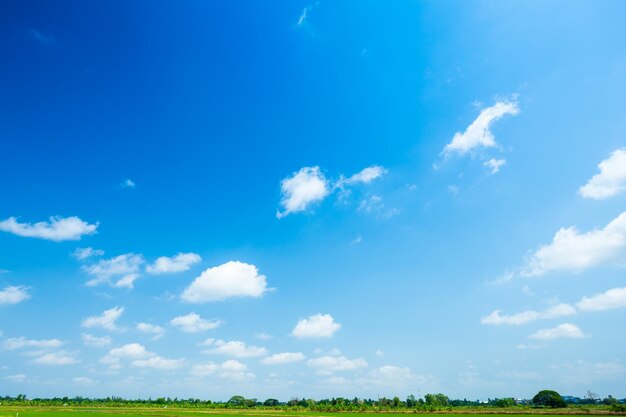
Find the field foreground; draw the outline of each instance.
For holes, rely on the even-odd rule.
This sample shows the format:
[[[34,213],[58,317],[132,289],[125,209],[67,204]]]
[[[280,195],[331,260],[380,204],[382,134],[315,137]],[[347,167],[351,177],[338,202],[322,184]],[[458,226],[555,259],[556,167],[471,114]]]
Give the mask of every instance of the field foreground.
[[[171,408],[156,408],[152,407],[140,408],[125,408],[119,407],[111,408],[99,407],[95,408],[89,407],[28,407],[0,406],[0,417],[95,417],[106,414],[116,417],[190,417],[206,415],[213,417],[237,417],[274,416],[297,417],[301,416],[310,417],[331,417],[353,415],[362,415],[364,412],[319,412],[303,410],[278,409],[248,410],[224,410]],[[470,414],[476,417],[493,417],[528,414],[536,414],[544,416],[581,415],[626,415],[626,413],[617,413],[601,407],[571,407],[560,409],[523,408],[489,409],[471,407],[467,408],[458,408],[426,413],[422,413],[414,411],[394,411],[376,412],[376,414],[412,414],[416,416],[425,416],[436,414],[441,417],[462,414]]]

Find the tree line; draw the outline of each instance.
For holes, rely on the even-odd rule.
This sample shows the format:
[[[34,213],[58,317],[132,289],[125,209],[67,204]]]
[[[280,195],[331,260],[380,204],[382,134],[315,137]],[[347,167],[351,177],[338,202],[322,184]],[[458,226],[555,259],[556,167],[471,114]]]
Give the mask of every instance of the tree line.
[[[485,400],[451,399],[442,393],[427,394],[420,398],[410,395],[404,400],[396,396],[392,398],[383,397],[375,399],[334,397],[329,399],[316,400],[303,398],[293,398],[287,401],[270,398],[263,401],[238,395],[233,396],[227,401],[214,401],[195,398],[175,398],[165,397],[142,399],[128,399],[114,396],[103,398],[72,397],[38,398],[29,399],[23,393],[15,397],[9,396],[0,397],[0,405],[7,406],[106,407],[155,407],[233,409],[259,408],[307,410],[324,412],[341,411],[379,411],[402,410],[437,411],[461,407],[472,408],[548,407],[553,408],[565,407],[569,405],[580,406],[607,406],[614,411],[626,411],[626,399],[619,400],[611,396],[601,399],[588,396],[584,398],[572,397],[563,397],[555,391],[544,390],[539,392],[530,400],[517,400],[513,398],[496,398]]]

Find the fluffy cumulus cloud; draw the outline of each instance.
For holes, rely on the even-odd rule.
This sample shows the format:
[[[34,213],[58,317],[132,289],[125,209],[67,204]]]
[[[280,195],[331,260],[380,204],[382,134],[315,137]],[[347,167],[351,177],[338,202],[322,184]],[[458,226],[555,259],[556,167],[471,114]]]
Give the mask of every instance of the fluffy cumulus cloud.
[[[600,311],[626,307],[626,287],[621,288],[614,288],[602,293],[584,297],[577,304],[578,309],[582,311]]]
[[[298,362],[302,361],[307,358],[303,353],[299,352],[283,352],[281,353],[277,353],[262,359],[261,363],[265,365],[277,365]]]
[[[512,315],[503,315],[501,310],[496,310],[487,316],[481,319],[481,324],[506,325],[520,325],[539,320],[556,318],[561,317],[575,315],[577,312],[575,308],[568,304],[562,303],[541,311],[528,310]]]
[[[322,201],[330,192],[330,186],[329,182],[324,176],[318,166],[313,167],[304,167],[297,172],[281,181],[281,189],[282,197],[280,203],[284,211],[278,211],[276,215],[279,219],[293,213],[300,212],[305,210],[313,204]]]
[[[542,329],[528,336],[533,339],[544,340],[551,340],[564,338],[568,338],[572,339],[585,337],[582,331],[576,325],[569,323],[564,323],[555,327],[546,329]]]
[[[149,351],[142,345],[138,343],[130,343],[119,347],[111,349],[107,354],[100,359],[100,363],[108,365],[111,370],[116,370],[122,368],[122,361],[128,360],[129,361],[135,361],[147,359],[158,356],[157,355]]]
[[[210,346],[211,348],[203,351],[204,353],[225,355],[240,358],[264,356],[268,353],[266,349],[262,347],[253,346],[249,346],[245,343],[241,341],[228,341],[228,342],[218,339],[213,339],[211,338],[202,343],[203,346]]]
[[[540,247],[530,256],[521,272],[522,276],[539,276],[552,271],[571,271],[578,272],[594,266],[613,261],[622,254],[626,245],[626,212],[624,212],[602,229],[597,229],[584,233],[579,232],[575,227],[562,228],[555,234],[551,243]]]
[[[343,355],[339,356],[335,356],[328,355],[307,360],[307,365],[316,369],[318,374],[328,374],[339,371],[351,371],[365,368],[369,365],[363,358],[349,359]]]
[[[81,336],[84,345],[91,347],[98,347],[100,348],[109,346],[113,342],[109,336],[104,336],[100,337],[89,334],[83,333]]]
[[[89,224],[77,217],[69,217],[65,218],[59,217],[51,217],[48,222],[44,221],[35,223],[19,223],[15,217],[10,217],[0,222],[0,231],[8,232],[19,236],[37,238],[54,241],[80,240],[81,236],[95,234],[99,223]]]
[[[6,340],[3,344],[4,350],[13,350],[25,348],[53,349],[61,346],[65,343],[58,339],[43,339],[39,340],[35,339],[28,339],[24,337],[17,338],[10,338]]]
[[[208,320],[201,318],[197,313],[193,312],[186,315],[176,317],[170,321],[171,325],[179,328],[181,331],[189,333],[195,333],[213,329],[217,328],[221,323],[219,320]]]
[[[341,324],[335,322],[333,317],[329,314],[317,314],[308,317],[308,318],[299,320],[292,332],[292,336],[299,338],[327,338],[331,337],[341,328]]]
[[[99,327],[108,330],[117,330],[117,326],[116,321],[120,318],[124,311],[123,307],[116,306],[103,312],[103,314],[99,316],[92,316],[88,317],[82,321],[82,326],[86,328],[94,328]]]
[[[72,256],[76,258],[77,260],[82,261],[89,259],[89,258],[103,256],[104,252],[103,250],[95,249],[91,247],[87,247],[83,248],[77,248],[72,252]]]
[[[248,371],[247,365],[244,364],[236,360],[228,360],[220,364],[212,362],[206,362],[193,365],[190,374],[196,377],[203,377],[213,375],[223,378],[241,382],[251,380],[255,378],[254,374]]]
[[[164,256],[157,258],[153,264],[147,266],[146,271],[151,274],[159,274],[183,272],[189,270],[191,266],[201,261],[201,257],[197,254],[193,253],[179,253],[172,257],[168,257]]]
[[[133,288],[134,282],[140,275],[140,267],[144,262],[143,256],[131,253],[128,253],[108,259],[101,260],[95,264],[83,267],[86,273],[93,277],[86,285],[91,286],[95,286],[103,284],[108,284],[117,287]]]
[[[200,303],[218,301],[233,297],[261,297],[268,291],[266,277],[260,274],[257,267],[253,265],[237,261],[231,261],[216,267],[209,268],[202,272],[184,291],[181,296],[182,300],[192,303]]]
[[[0,292],[0,305],[8,305],[17,304],[30,298],[30,295],[27,287],[21,286],[5,286]]]
[[[490,174],[495,174],[499,172],[500,168],[506,164],[506,159],[503,158],[499,159],[492,158],[489,160],[484,162],[483,165],[484,166],[490,169]]]
[[[458,154],[462,155],[481,147],[488,148],[497,146],[494,136],[490,129],[493,123],[506,115],[518,115],[519,109],[517,103],[510,101],[501,101],[490,107],[483,109],[478,116],[467,128],[463,133],[457,132],[450,143],[445,146],[442,154],[446,156],[453,154]]]
[[[610,157],[602,161],[599,165],[599,173],[595,175],[584,185],[579,190],[579,194],[583,197],[598,200],[609,198],[626,190],[626,148],[622,148],[613,152]]]

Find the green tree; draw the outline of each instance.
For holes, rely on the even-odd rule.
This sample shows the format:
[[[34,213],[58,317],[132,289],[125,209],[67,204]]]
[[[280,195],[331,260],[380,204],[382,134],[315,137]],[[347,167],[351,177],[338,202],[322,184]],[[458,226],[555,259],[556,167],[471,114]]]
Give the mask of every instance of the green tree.
[[[558,392],[551,390],[542,390],[533,397],[532,402],[534,405],[545,406],[553,408],[563,408],[567,406],[566,402]]]
[[[271,398],[266,400],[265,400],[263,404],[265,406],[270,406],[274,407],[279,405],[279,401],[276,399]]]
[[[499,398],[501,399],[496,399],[493,401],[493,405],[497,407],[502,407],[502,408],[515,406],[516,404],[515,400],[512,398]]]

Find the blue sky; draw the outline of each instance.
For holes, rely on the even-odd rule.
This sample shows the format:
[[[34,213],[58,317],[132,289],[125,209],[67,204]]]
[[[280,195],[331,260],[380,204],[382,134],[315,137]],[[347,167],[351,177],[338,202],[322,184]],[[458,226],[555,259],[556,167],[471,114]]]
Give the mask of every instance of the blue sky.
[[[228,398],[235,393],[258,398],[407,395],[440,392],[459,398],[529,397],[544,387],[580,397],[589,389],[602,395],[626,396],[626,343],[621,335],[626,309],[626,50],[626,6],[621,2],[413,2],[312,2],[291,0],[272,2],[160,2],[148,8],[143,2],[7,2],[0,14],[0,186],[2,190],[0,217],[0,391],[5,394]]]

